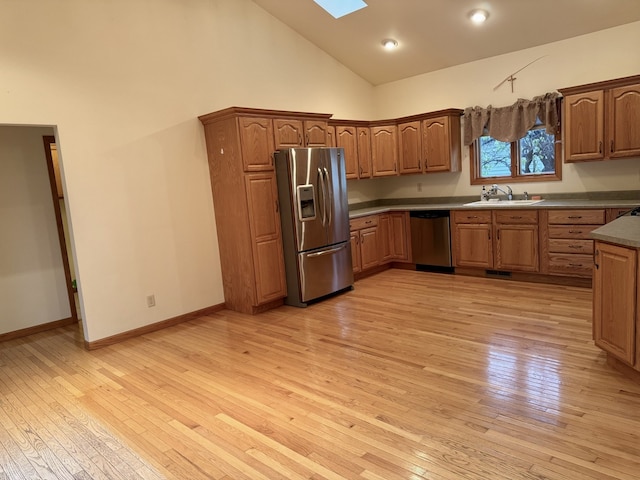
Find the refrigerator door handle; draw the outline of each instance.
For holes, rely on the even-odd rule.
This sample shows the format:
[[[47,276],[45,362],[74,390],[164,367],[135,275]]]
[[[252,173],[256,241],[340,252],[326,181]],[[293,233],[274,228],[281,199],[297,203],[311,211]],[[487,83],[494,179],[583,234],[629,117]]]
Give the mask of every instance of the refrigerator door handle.
[[[338,247],[327,250],[322,251],[308,254],[307,257],[313,258],[314,257],[318,257],[320,256],[332,254],[337,252],[345,248],[346,248],[347,244],[345,244]]]
[[[324,177],[323,172],[319,166],[317,170],[318,172],[318,183],[320,184],[320,188],[322,196],[322,202],[319,202],[319,205],[322,210],[322,225],[325,226],[327,225],[326,212],[326,197],[327,193],[326,188],[326,182],[324,181]]]
[[[324,173],[324,177],[326,188],[328,194],[325,198],[325,208],[327,211],[327,225],[331,225],[332,221],[332,210],[333,200],[331,191],[331,187],[329,175],[328,171],[326,167],[323,168]]]

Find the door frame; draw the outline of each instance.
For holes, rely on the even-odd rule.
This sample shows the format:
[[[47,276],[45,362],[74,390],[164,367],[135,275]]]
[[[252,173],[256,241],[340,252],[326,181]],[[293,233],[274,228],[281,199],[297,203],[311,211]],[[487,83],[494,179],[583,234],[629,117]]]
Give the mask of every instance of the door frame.
[[[65,276],[65,282],[70,306],[71,320],[77,323],[78,319],[75,298],[76,289],[73,288],[70,268],[69,257],[66,245],[66,240],[59,200],[54,164],[51,150],[51,146],[56,144],[55,136],[43,136],[43,141],[46,158],[51,190],[52,200],[54,208],[60,248],[62,257]]]

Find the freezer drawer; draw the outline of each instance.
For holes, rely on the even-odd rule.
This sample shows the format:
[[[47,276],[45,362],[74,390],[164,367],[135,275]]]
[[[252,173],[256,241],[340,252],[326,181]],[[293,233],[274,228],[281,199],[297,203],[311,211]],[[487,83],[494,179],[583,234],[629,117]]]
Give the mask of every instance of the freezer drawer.
[[[305,303],[352,286],[354,279],[351,264],[351,249],[349,241],[329,247],[309,252],[298,253],[298,258],[300,297],[300,302]],[[293,304],[288,300],[287,303]]]

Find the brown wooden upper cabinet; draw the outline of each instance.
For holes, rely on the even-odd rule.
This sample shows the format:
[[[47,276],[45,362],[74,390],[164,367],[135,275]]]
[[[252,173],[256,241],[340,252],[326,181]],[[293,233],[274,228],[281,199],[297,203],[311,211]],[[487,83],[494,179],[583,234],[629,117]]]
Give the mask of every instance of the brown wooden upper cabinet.
[[[328,122],[321,120],[304,120],[285,118],[277,118],[273,120],[274,126],[274,130],[275,146],[276,150],[284,148],[309,147],[327,146],[329,141],[328,132]]]
[[[422,150],[424,161],[424,170],[426,173],[433,172],[456,172],[460,170],[461,160],[461,140],[460,117],[459,112],[449,115],[426,119],[422,121]]]
[[[368,126],[358,126],[356,121],[349,124],[340,123],[335,125],[335,146],[343,148],[345,153],[345,170],[347,179],[371,178],[371,156],[370,133]]]
[[[373,177],[378,177],[389,176],[398,174],[398,144],[397,125],[391,125],[371,126],[371,152],[373,171]]]
[[[371,178],[372,174],[372,164],[371,141],[371,133],[369,127],[357,127],[356,130],[357,135],[358,151],[359,178]]]
[[[400,174],[423,173],[421,134],[420,121],[412,121],[398,124],[399,148]]]
[[[245,117],[237,118],[241,144],[241,155],[245,172],[274,170],[273,160],[274,144],[273,128],[272,119],[267,118]]]
[[[435,112],[417,117],[409,117],[398,120],[399,156],[399,174],[443,172],[455,172],[460,170],[461,158],[461,149],[460,110],[450,109],[450,110]]]
[[[640,156],[640,130],[637,126],[640,122],[640,75],[608,81],[568,88],[558,90],[564,95],[563,110],[564,114],[563,125],[564,156],[565,162],[590,161]]]

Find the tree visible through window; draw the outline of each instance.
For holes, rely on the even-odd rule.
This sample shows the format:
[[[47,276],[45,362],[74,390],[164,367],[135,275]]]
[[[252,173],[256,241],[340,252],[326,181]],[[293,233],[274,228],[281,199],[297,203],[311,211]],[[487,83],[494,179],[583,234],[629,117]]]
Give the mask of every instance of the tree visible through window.
[[[527,132],[526,136],[515,142],[503,142],[486,135],[481,137],[471,145],[472,184],[480,184],[488,180],[532,181],[561,180],[561,152],[555,135],[548,134],[543,126],[537,126]]]

